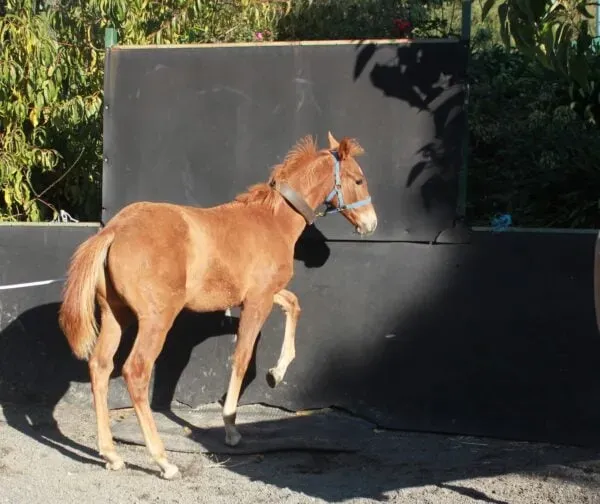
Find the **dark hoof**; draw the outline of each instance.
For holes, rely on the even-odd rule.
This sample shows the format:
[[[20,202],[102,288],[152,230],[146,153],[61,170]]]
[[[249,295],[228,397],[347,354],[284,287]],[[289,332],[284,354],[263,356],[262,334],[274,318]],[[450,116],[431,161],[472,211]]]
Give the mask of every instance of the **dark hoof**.
[[[280,380],[278,380],[274,374],[273,370],[269,370],[266,375],[266,379],[267,383],[270,388],[274,388],[279,384]]]

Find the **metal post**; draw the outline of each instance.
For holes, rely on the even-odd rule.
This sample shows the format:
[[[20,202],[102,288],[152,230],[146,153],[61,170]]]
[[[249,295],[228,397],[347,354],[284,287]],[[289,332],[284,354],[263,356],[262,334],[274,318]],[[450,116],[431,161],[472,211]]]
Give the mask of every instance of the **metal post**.
[[[466,93],[464,106],[465,108],[465,133],[462,146],[462,154],[463,160],[459,175],[458,188],[457,217],[464,221],[466,214],[468,172],[469,138],[468,110],[469,104],[469,94],[468,71],[469,62],[471,33],[472,17],[472,0],[462,0],[462,20],[461,39],[465,44],[465,49],[467,52],[467,75],[465,85],[466,86],[465,93]]]
[[[117,32],[115,28],[111,27],[107,27],[105,30],[105,48],[108,49],[112,46],[117,44],[118,38]]]
[[[472,0],[462,0],[462,23],[461,36],[462,40],[470,41],[471,36],[472,14]]]
[[[600,42],[600,0],[597,0],[596,7],[596,37]]]
[[[600,332],[600,231],[597,236],[595,247],[594,274],[594,293],[595,311],[598,331]]]

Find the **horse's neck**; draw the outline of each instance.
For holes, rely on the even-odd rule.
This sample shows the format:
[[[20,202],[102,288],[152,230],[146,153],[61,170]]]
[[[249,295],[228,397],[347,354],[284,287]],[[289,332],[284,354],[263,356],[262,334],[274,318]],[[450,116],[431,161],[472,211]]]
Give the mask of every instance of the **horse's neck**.
[[[291,207],[287,202],[283,202],[279,209],[273,216],[273,218],[277,224],[277,228],[283,232],[291,246],[295,245],[303,231],[306,225],[304,217]]]
[[[333,184],[332,173],[332,167],[326,161],[319,168],[317,172],[310,178],[314,183],[309,187],[301,187],[293,178],[289,183],[313,210],[322,204],[329,193]],[[281,228],[289,231],[290,238],[295,243],[299,238],[307,224],[303,216],[285,201],[283,201],[275,217],[279,222]]]
[[[333,157],[329,156],[319,159],[319,164],[314,170],[312,175],[304,179],[302,184],[296,183],[293,180],[290,185],[303,197],[306,202],[313,210],[323,203],[326,197],[332,189],[334,181],[333,178]],[[305,184],[310,181],[312,183],[308,186]]]

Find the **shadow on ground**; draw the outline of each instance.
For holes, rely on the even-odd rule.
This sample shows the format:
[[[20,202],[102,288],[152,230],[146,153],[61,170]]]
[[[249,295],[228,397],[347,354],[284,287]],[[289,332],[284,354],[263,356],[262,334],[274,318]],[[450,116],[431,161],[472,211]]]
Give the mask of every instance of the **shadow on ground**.
[[[261,456],[232,457],[223,455],[216,457],[234,472],[248,478],[330,502],[343,502],[350,499],[361,498],[385,501],[396,491],[415,487],[436,486],[456,493],[456,502],[461,496],[491,503],[500,504],[506,501],[495,499],[492,491],[486,492],[473,488],[460,480],[494,477],[501,475],[520,474],[544,479],[550,477],[599,488],[600,470],[596,450],[524,443],[513,443],[480,438],[449,437],[438,435],[381,432],[377,434],[366,435],[361,439],[362,450],[356,453],[311,452],[307,453],[268,454]],[[268,466],[264,460],[268,457]]]
[[[568,481],[590,488],[600,488],[600,466],[595,449],[554,445],[542,443],[515,442],[483,438],[389,431],[375,428],[374,424],[337,410],[322,411],[300,416],[258,405],[244,406],[238,411],[239,429],[243,436],[242,442],[234,449],[223,444],[223,430],[220,426],[220,408],[215,403],[194,411],[177,409],[166,414],[155,414],[161,435],[173,461],[178,460],[175,452],[211,454],[211,460],[248,479],[330,502],[341,502],[358,498],[389,500],[397,491],[424,486],[434,486],[462,496],[493,503],[505,502],[494,497],[494,482],[471,488],[472,480],[519,474],[524,478],[517,483],[526,487],[550,478]],[[116,423],[113,430],[118,441],[143,445],[143,439],[132,413]],[[185,479],[197,477],[196,473],[187,474],[185,464],[181,468]]]

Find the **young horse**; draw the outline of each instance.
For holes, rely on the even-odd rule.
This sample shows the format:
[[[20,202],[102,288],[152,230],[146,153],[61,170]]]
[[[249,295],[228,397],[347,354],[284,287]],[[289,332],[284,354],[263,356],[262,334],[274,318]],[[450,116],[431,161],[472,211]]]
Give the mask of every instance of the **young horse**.
[[[339,211],[362,236],[373,233],[378,223],[363,172],[354,157],[364,152],[355,140],[344,138],[338,143],[329,132],[330,150],[319,150],[310,136],[301,140],[273,170],[268,183],[254,185],[231,202],[210,208],[199,208],[163,203],[139,202],[126,206],[98,233],[79,246],[71,260],[58,320],[75,356],[88,361],[97,423],[98,448],[109,469],[118,470],[125,464],[116,451],[110,430],[107,396],[110,375],[114,366],[113,360],[123,332],[135,316],[139,325],[136,340],[122,370],[148,450],[161,469],[163,478],[172,479],[179,469],[169,462],[154,422],[148,400],[151,372],[174,320],[183,308],[200,312],[223,310],[235,306],[242,307],[229,384],[223,411],[226,444],[234,446],[242,439],[235,426],[236,410],[241,386],[259,331],[276,303],[286,313],[286,322],[282,347],[276,366],[268,371],[267,380],[272,388],[280,382],[295,355],[295,334],[300,308],[297,297],[285,288],[293,275],[294,247],[307,223],[311,224],[317,215]],[[95,316],[95,301],[99,303],[101,323],[99,333]],[[326,212],[317,214],[313,211],[324,201],[327,205]]]

